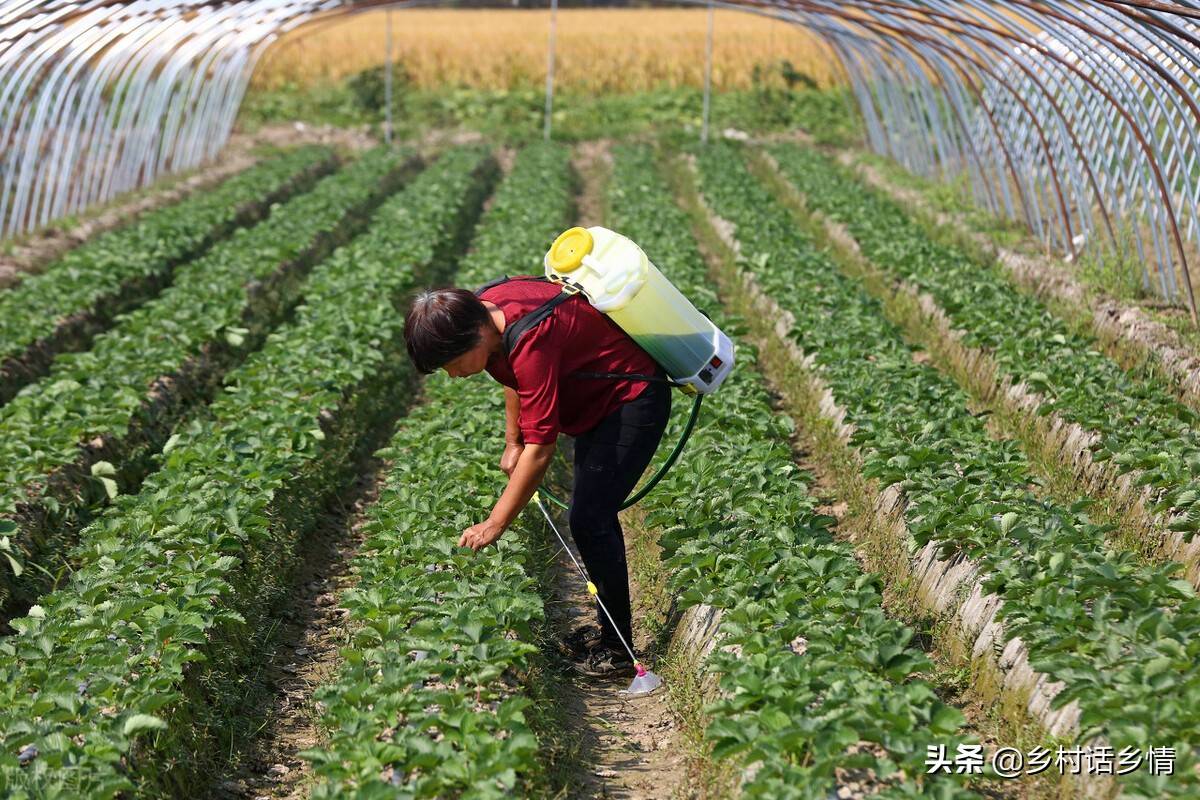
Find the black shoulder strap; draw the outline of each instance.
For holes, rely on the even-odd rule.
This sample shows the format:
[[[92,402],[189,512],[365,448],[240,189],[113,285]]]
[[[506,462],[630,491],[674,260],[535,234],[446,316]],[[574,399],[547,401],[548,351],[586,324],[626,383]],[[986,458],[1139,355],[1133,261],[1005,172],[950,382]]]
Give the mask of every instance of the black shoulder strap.
[[[553,311],[559,305],[572,297],[574,293],[562,292],[531,311],[512,324],[506,327],[502,335],[502,341],[506,355],[510,355],[523,334],[545,320]],[[547,278],[536,276],[532,277],[512,278],[504,276],[487,283],[475,290],[477,297],[489,289],[514,280],[550,282]]]
[[[502,334],[502,342],[506,355],[510,355],[522,335],[539,324],[552,314],[557,307],[580,292],[563,291],[525,315],[511,325],[507,326]],[[674,386],[682,385],[667,377],[660,375],[648,375],[632,373],[611,373],[578,372],[570,374],[571,378],[600,379],[635,380],[664,383]],[[489,289],[513,280],[550,282],[546,277],[511,278],[504,276],[487,283],[475,290],[477,296]]]
[[[573,293],[561,292],[552,298],[523,316],[511,325],[507,326],[502,334],[502,340],[506,354],[511,354],[522,335],[539,324],[553,313],[555,308],[573,297]]]
[[[507,276],[503,276],[486,283],[474,290],[474,293],[477,297],[486,291],[497,286],[504,284],[512,279]]]

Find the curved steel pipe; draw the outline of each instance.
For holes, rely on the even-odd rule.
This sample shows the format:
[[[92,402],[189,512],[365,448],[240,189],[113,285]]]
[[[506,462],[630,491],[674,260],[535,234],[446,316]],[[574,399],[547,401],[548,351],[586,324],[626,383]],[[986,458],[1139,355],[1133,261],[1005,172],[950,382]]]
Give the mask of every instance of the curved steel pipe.
[[[1198,319],[1188,260],[1200,253],[1200,4],[1187,0],[857,0],[721,0],[714,5],[768,16],[807,28],[827,44],[862,115],[866,145],[937,181],[963,177],[971,198],[996,213],[1022,218],[1036,235],[1066,251],[1106,246],[1125,258],[1132,248],[1144,261],[1143,281],[1170,300],[1182,296]],[[375,9],[443,5],[432,0],[0,0],[0,236],[23,232],[176,170],[192,168],[215,156],[227,140],[252,73],[282,32],[311,23],[314,30],[339,17]]]

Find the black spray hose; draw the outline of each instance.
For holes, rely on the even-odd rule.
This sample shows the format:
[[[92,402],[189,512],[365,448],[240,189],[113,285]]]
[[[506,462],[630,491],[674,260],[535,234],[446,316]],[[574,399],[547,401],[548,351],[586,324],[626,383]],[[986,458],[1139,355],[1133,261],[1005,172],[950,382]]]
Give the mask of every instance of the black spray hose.
[[[639,502],[657,485],[675,463],[682,452],[696,423],[703,398],[703,394],[696,394],[694,401],[687,423],[679,441],[667,459],[654,476],[638,491],[623,503],[621,510],[627,509]],[[559,499],[543,486],[539,490],[541,494],[557,506],[563,509],[568,509],[568,505]]]

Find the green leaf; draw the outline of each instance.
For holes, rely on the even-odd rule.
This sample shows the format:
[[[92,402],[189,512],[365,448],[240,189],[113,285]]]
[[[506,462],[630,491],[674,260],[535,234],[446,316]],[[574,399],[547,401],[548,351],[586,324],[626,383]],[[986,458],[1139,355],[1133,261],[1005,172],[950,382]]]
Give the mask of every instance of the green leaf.
[[[24,570],[20,562],[8,551],[7,544],[7,538],[0,543],[0,550],[5,556],[15,577],[20,577]]]
[[[104,489],[107,496],[110,500],[115,500],[119,493],[118,483],[110,478],[104,477],[100,477],[99,480],[103,486]]]
[[[1174,662],[1170,657],[1164,656],[1151,659],[1147,662],[1143,669],[1143,673],[1146,678],[1150,678],[1169,670]]]
[[[103,476],[112,476],[118,474],[113,464],[107,461],[96,461],[91,467],[91,475],[96,477]]]
[[[166,722],[156,716],[148,714],[136,714],[127,719],[123,727],[123,733],[127,736],[131,736],[142,731],[151,730],[159,730],[168,728]]]

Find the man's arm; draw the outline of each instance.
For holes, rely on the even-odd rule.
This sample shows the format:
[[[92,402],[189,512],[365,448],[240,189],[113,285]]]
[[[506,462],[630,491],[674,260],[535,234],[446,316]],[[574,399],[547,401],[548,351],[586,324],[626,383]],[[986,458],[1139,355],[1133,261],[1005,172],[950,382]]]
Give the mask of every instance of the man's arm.
[[[506,419],[505,424],[505,442],[510,445],[514,444],[519,445],[523,444],[523,439],[519,424],[520,401],[517,391],[506,386],[504,390]]]
[[[505,447],[500,462],[500,467],[503,472],[511,477],[523,451],[523,439],[519,424],[520,401],[517,392],[511,388],[505,387],[505,408],[506,412],[505,433]]]
[[[517,383],[522,388],[511,396],[506,393],[506,441],[514,416],[519,419],[519,431],[524,445],[509,474],[509,482],[488,519],[465,530],[459,542],[476,550],[497,540],[523,509],[538,487],[555,451],[555,443],[560,429],[558,411],[558,392],[561,349],[553,346],[556,321],[552,314],[535,332],[526,335],[510,357]],[[516,446],[506,444],[506,455],[515,454]]]
[[[489,518],[506,528],[515,520],[537,490],[550,464],[556,449],[556,443],[526,445],[504,491],[494,507]]]
[[[493,543],[516,518],[529,501],[542,481],[556,449],[556,443],[543,444],[530,444],[525,446],[504,491],[494,507],[488,519],[465,530],[460,539],[459,546],[468,546],[476,550]]]

